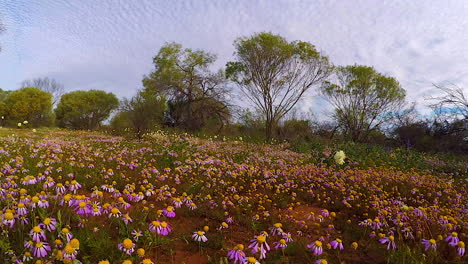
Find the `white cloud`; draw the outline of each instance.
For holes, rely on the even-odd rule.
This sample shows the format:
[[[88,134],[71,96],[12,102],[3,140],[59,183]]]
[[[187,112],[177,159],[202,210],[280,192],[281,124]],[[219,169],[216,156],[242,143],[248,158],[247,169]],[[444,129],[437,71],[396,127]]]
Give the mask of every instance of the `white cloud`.
[[[465,0],[437,1],[405,0],[385,1],[364,0],[358,1],[250,1],[163,1],[141,0],[137,1],[51,0],[34,1],[0,0],[0,14],[8,29],[7,33],[0,37],[3,51],[0,55],[0,86],[4,89],[16,89],[23,79],[44,76],[55,77],[70,90],[81,89],[102,89],[115,92],[118,96],[131,96],[141,85],[142,76],[150,72],[152,58],[165,41],[177,41],[187,47],[204,49],[218,54],[217,67],[223,67],[234,52],[232,44],[235,38],[261,31],[270,31],[281,34],[291,40],[299,39],[309,41],[328,55],[334,63],[343,65],[356,63],[374,66],[378,71],[397,77],[408,92],[409,100],[425,104],[423,97],[434,92],[430,83],[452,82],[462,87],[468,87],[468,37],[466,30],[468,23],[468,7]],[[313,108],[320,113],[317,101],[309,98],[301,109]]]

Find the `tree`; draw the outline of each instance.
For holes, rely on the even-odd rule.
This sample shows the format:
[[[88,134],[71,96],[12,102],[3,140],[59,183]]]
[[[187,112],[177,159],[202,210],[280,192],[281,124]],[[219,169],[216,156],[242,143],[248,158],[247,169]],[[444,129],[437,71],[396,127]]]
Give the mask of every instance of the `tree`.
[[[456,86],[448,87],[439,86],[434,84],[434,85],[439,91],[443,92],[443,95],[438,97],[431,97],[427,99],[433,101],[433,103],[429,105],[436,113],[440,115],[444,115],[449,118],[454,119],[462,118],[468,121],[468,100],[465,96],[464,92],[462,88]]]
[[[228,78],[237,83],[243,93],[263,114],[265,118],[266,135],[267,141],[271,139],[273,130],[279,121],[293,108],[309,89],[320,83],[328,77],[332,69],[327,57],[320,54],[313,45],[307,42],[299,41],[289,42],[281,36],[268,33],[260,33],[252,36],[237,39],[234,44],[236,60],[227,64],[226,74]]]
[[[140,91],[137,95],[130,99],[124,99],[121,104],[121,112],[113,120],[117,125],[117,122],[122,122],[128,125],[128,127],[132,128],[138,139],[142,138],[143,134],[149,131],[157,125],[162,123],[166,106],[166,101],[164,97],[157,96],[152,93],[150,94]]]
[[[384,122],[392,118],[394,111],[399,109],[403,106],[406,93],[395,78],[386,76],[376,72],[374,68],[366,66],[352,65],[353,66],[338,67],[335,73],[334,80],[324,82],[321,88],[322,95],[335,107],[334,118],[342,127],[346,136],[355,142],[366,137],[371,130],[376,129]]]
[[[118,107],[119,102],[116,96],[112,93],[106,93],[105,91],[97,90],[91,90],[87,91],[76,91],[64,94],[61,98],[55,110],[58,127],[61,127],[75,129],[87,129],[91,130],[97,128],[101,123],[103,121],[108,118],[112,111]]]
[[[29,125],[36,127],[39,126],[50,126],[53,120],[52,115],[52,95],[49,93],[34,87],[27,87],[12,92],[7,95],[4,102],[8,111],[6,118],[10,124],[15,124],[18,122],[28,121]]]
[[[168,101],[167,121],[173,125],[190,130],[197,130],[204,126],[211,119],[217,119],[222,126],[227,121],[230,116],[229,106],[227,102],[228,91],[226,84],[223,71],[211,72],[209,68],[216,60],[216,55],[199,50],[183,49],[181,45],[176,43],[168,43],[161,48],[158,54],[154,57],[153,61],[155,69],[151,74],[143,79],[143,84],[145,88],[145,92],[166,97]]]
[[[38,78],[30,80],[26,80],[22,82],[21,86],[22,88],[27,87],[36,87],[44,91],[51,93],[53,96],[53,107],[57,104],[64,92],[64,86],[58,82],[54,79],[50,79],[47,77],[43,78]]]

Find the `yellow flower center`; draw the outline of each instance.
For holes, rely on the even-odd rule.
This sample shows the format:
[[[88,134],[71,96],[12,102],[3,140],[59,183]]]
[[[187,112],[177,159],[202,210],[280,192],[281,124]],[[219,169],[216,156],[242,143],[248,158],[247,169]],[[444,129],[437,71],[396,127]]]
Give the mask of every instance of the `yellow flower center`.
[[[43,230],[38,226],[35,226],[34,228],[33,226],[33,232],[35,233],[39,233]]]
[[[78,249],[80,245],[80,243],[78,239],[72,239],[70,242],[70,244],[73,248]]]
[[[66,234],[70,232],[68,228],[64,228],[61,230],[63,231],[61,232]]]
[[[43,223],[46,225],[52,224],[51,223],[51,219],[49,218],[45,218],[47,219],[44,219]]]
[[[133,243],[132,240],[131,240],[127,238],[128,239],[125,239],[122,243],[123,247],[127,249],[131,249],[133,247]]]
[[[237,244],[235,248],[238,250],[244,250],[244,245],[242,244],[238,244],[238,246]]]
[[[80,202],[79,205],[80,208],[82,208],[86,207],[86,203],[84,202]]]
[[[25,204],[23,203],[19,203],[18,206],[18,208],[24,208],[25,206]]]
[[[162,228],[166,228],[168,224],[165,222],[161,222],[161,226]]]
[[[452,234],[452,237],[457,237],[458,236],[457,232],[452,232],[451,236]]]
[[[69,254],[73,254],[75,251],[75,250],[71,245],[67,245],[65,248],[65,253],[71,255]]]
[[[429,242],[429,243],[434,245],[435,243],[436,245],[436,241],[434,239],[430,239]]]
[[[322,242],[317,240],[316,242],[315,240],[315,245],[318,247],[322,247]]]
[[[151,259],[144,259],[142,262],[142,264],[151,264],[152,263]]]
[[[394,236],[389,236],[389,238],[388,236],[389,240],[393,242],[394,240]]]
[[[253,257],[248,257],[247,261],[248,259],[248,263],[255,263],[258,261]]]
[[[282,226],[282,224],[281,223],[278,223],[274,224],[274,227],[277,228],[281,228]]]
[[[161,223],[157,221],[152,221],[152,225],[158,227],[162,224]]]
[[[11,212],[8,212],[4,214],[4,218],[7,220],[12,220],[14,216],[13,215]]]
[[[463,241],[459,241],[457,245],[459,246],[457,247],[464,248],[465,248],[465,243]]]
[[[258,235],[260,236],[257,236],[257,242],[260,243],[265,243],[266,241],[266,237],[262,235]]]
[[[36,244],[36,248],[40,248],[43,247],[44,243],[43,245],[43,242],[39,242]]]
[[[339,243],[342,243],[342,240],[341,239],[337,239],[335,240]]]
[[[286,244],[286,240],[284,239],[282,239],[278,242],[283,245]]]
[[[114,214],[118,214],[119,213],[119,209],[114,207],[114,208],[111,209],[111,213]]]
[[[137,254],[141,257],[145,255],[145,250],[143,248],[139,248],[137,251]]]
[[[169,208],[168,206],[166,210],[169,212],[173,212],[173,209],[175,209],[171,206],[169,206]]]
[[[197,234],[199,236],[203,236],[204,234],[204,232],[202,231],[198,231]]]

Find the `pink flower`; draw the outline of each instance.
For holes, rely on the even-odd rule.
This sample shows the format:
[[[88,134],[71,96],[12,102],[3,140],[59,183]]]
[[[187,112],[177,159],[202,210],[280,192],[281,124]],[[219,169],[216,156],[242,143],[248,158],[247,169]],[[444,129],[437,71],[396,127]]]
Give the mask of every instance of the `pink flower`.
[[[387,246],[387,250],[394,249],[392,250],[396,249],[396,245],[394,241],[394,236],[388,236],[390,237],[385,237],[380,239],[379,242],[383,244],[388,244]]]
[[[164,221],[162,221],[158,227],[156,232],[160,235],[166,236],[167,235],[171,232],[172,232],[171,226],[166,222]]]
[[[243,251],[244,247],[242,244],[239,244],[235,246],[234,249],[229,250],[228,255],[229,259],[234,261],[234,264],[242,264],[245,262],[246,256],[245,252]]]
[[[51,250],[50,246],[45,242],[37,242],[35,246],[33,251],[33,255],[38,258],[41,258],[46,257]]]
[[[322,242],[318,240],[316,240],[316,241],[306,246],[310,249],[311,249],[314,255],[321,255],[323,252]]]
[[[252,241],[251,239],[251,243],[248,248],[250,248],[252,249],[252,253],[257,253],[260,249],[260,259],[262,259],[266,258],[266,254],[270,249],[270,247],[266,241],[266,236],[264,235],[258,235],[260,236],[255,236],[255,237]]]
[[[42,230],[40,226],[35,226],[29,233],[32,238],[33,241],[38,242],[46,240],[46,236],[45,235],[44,230]]]
[[[339,248],[340,250],[344,250],[344,245],[343,247],[342,241],[341,239],[337,239],[332,241],[331,240],[330,245],[331,245],[333,249],[335,249]]]
[[[167,217],[172,218],[176,216],[176,213],[174,211],[174,207],[172,206],[168,206],[167,208],[163,209],[163,214]]]
[[[448,244],[451,246],[456,246],[458,243],[459,242],[458,233],[454,232],[452,232],[445,240],[450,243]]]
[[[463,256],[465,253],[465,243],[463,241],[459,241],[457,245],[458,246],[457,251],[457,253],[461,256]]]
[[[44,229],[44,228],[48,230],[50,232],[55,230],[56,229],[57,221],[55,218],[45,218],[43,222],[44,223],[39,224],[40,227]]]
[[[426,251],[430,249],[431,248],[435,250],[436,250],[437,247],[436,242],[434,239],[428,239],[430,240],[424,239],[423,238],[422,243],[424,246],[425,244],[425,249]]]
[[[277,249],[283,249],[287,247],[287,243],[285,239],[281,239],[277,242],[274,242],[273,244],[275,248],[275,249],[279,250]]]
[[[119,251],[120,250],[124,252],[128,255],[130,255],[134,252],[135,248],[135,244],[132,240],[127,238],[128,239],[124,239],[122,243],[118,244]]]

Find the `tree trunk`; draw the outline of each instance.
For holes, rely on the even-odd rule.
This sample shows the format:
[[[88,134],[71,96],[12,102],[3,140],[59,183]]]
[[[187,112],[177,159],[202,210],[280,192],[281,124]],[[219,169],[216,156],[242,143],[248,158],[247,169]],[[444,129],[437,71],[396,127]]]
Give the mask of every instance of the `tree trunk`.
[[[267,118],[265,126],[266,130],[265,129],[266,135],[265,134],[266,138],[266,142],[269,143],[271,142],[272,134],[272,125],[273,121],[268,118]]]

